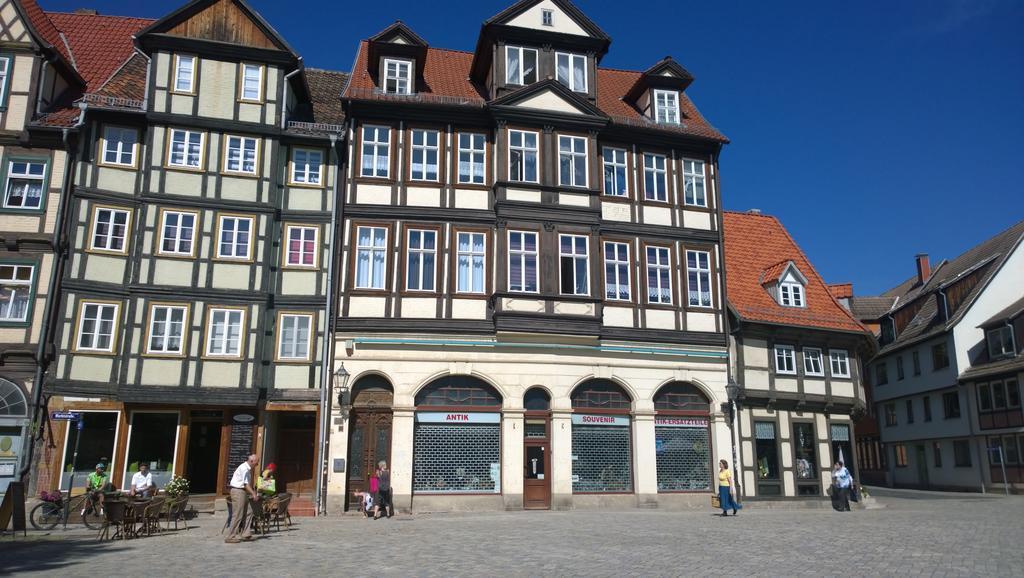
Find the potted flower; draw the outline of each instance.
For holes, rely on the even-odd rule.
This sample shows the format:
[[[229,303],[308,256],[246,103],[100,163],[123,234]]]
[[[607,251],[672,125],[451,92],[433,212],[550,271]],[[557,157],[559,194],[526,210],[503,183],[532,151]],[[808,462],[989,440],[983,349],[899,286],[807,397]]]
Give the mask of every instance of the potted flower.
[[[165,493],[172,498],[177,498],[188,495],[190,487],[188,480],[180,476],[174,475],[164,488]]]

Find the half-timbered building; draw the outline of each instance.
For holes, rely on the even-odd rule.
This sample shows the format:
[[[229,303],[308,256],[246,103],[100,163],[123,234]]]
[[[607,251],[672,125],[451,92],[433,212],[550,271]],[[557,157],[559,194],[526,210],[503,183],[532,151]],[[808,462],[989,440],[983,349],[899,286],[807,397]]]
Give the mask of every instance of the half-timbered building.
[[[114,486],[124,487],[139,464],[147,461],[159,486],[176,474],[189,478],[193,493],[223,494],[233,468],[253,450],[267,463],[276,461],[281,490],[312,495],[316,484],[318,413],[325,355],[334,199],[343,134],[340,96],[344,74],[305,68],[301,57],[244,0],[196,0],[156,21],[83,14],[48,16],[70,41],[79,69],[89,68],[96,82],[74,102],[74,125],[80,134],[66,225],[70,253],[64,270],[56,364],[47,385],[51,408],[84,412],[84,429],[79,434],[51,423],[53,451],[46,461],[54,487],[67,487],[70,474],[90,471],[98,461],[108,460]],[[110,25],[104,39],[79,32]],[[82,436],[77,462],[70,451],[77,434]]]
[[[612,39],[568,0],[523,0],[484,22],[474,52],[437,48],[400,21],[361,43],[344,97],[348,122],[348,159],[338,270],[341,292],[337,318],[336,365],[343,363],[352,380],[332,419],[329,492],[336,507],[364,486],[376,460],[389,460],[398,509],[498,509],[705,504],[713,482],[713,462],[730,454],[729,428],[723,413],[727,363],[718,155],[726,139],[702,117],[685,92],[694,78],[670,56],[639,72],[601,67]]]
[[[737,446],[739,465],[736,473],[742,496],[747,499],[812,498],[825,496],[832,481],[831,474],[833,463],[841,460],[856,478],[858,463],[853,422],[864,413],[865,396],[862,381],[864,362],[875,350],[872,335],[839,302],[778,219],[753,211],[745,213],[725,212],[724,235],[730,320],[730,360],[735,381],[741,386],[736,404],[738,417]]]

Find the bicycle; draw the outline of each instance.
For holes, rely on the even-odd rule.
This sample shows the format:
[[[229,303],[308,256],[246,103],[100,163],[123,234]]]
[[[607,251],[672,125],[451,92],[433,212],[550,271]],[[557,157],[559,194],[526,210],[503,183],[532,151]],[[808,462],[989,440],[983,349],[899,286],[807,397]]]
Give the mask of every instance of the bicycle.
[[[51,530],[62,522],[66,530],[68,521],[73,513],[81,513],[82,523],[91,530],[97,530],[102,527],[103,517],[102,511],[98,509],[89,492],[73,498],[61,492],[62,499],[58,502],[52,501],[45,501],[35,506],[30,513],[30,521],[33,527],[38,530]]]

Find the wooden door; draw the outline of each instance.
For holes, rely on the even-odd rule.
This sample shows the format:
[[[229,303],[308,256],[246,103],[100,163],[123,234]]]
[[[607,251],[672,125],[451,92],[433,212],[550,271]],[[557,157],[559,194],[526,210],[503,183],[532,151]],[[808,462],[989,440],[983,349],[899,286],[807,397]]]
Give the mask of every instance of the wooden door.
[[[551,500],[551,474],[550,470],[551,458],[551,449],[548,434],[548,419],[527,419],[524,443],[524,509],[549,509]]]
[[[209,420],[199,420],[193,417],[190,424],[185,474],[190,481],[190,490],[192,494],[218,493],[218,469],[220,464],[222,420],[213,421]]]
[[[312,412],[280,412],[278,419],[277,443],[275,465],[277,469],[276,476],[278,492],[288,492],[294,495],[306,495],[314,493],[314,467],[316,439],[316,414]]]
[[[392,414],[390,410],[355,410],[350,419],[351,426],[348,450],[348,499],[349,509],[359,510],[359,499],[353,496],[353,492],[360,492],[369,490],[369,479],[375,469],[377,462],[384,460],[390,463]]]

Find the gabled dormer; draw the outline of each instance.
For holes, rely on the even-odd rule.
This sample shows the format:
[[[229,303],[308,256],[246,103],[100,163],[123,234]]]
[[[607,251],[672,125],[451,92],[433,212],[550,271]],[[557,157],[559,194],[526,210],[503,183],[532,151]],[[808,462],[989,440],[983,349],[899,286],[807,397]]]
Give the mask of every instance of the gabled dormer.
[[[573,126],[579,128],[595,128],[607,124],[607,116],[593,103],[581,95],[570,90],[563,85],[551,79],[547,79],[505,95],[491,102],[490,107],[495,118],[517,121],[531,120],[537,123],[552,122],[564,126]]]
[[[422,76],[428,49],[426,42],[401,21],[396,22],[368,40],[368,48],[367,61],[368,71],[381,91],[391,94],[408,95],[417,93]]]
[[[691,74],[670,56],[666,57],[644,72],[625,96],[624,100],[635,107],[653,121],[661,124],[678,125],[685,121],[681,105],[684,92],[694,79]]]
[[[570,90],[592,101],[596,99],[596,72],[598,63],[608,49],[610,37],[568,0],[522,0],[485,22],[481,31],[471,69],[471,79],[487,87],[492,99],[514,90],[549,79],[557,81]]]
[[[766,269],[762,276],[762,284],[780,306],[788,307],[803,308],[807,306],[806,288],[809,281],[791,259],[776,264]]]

